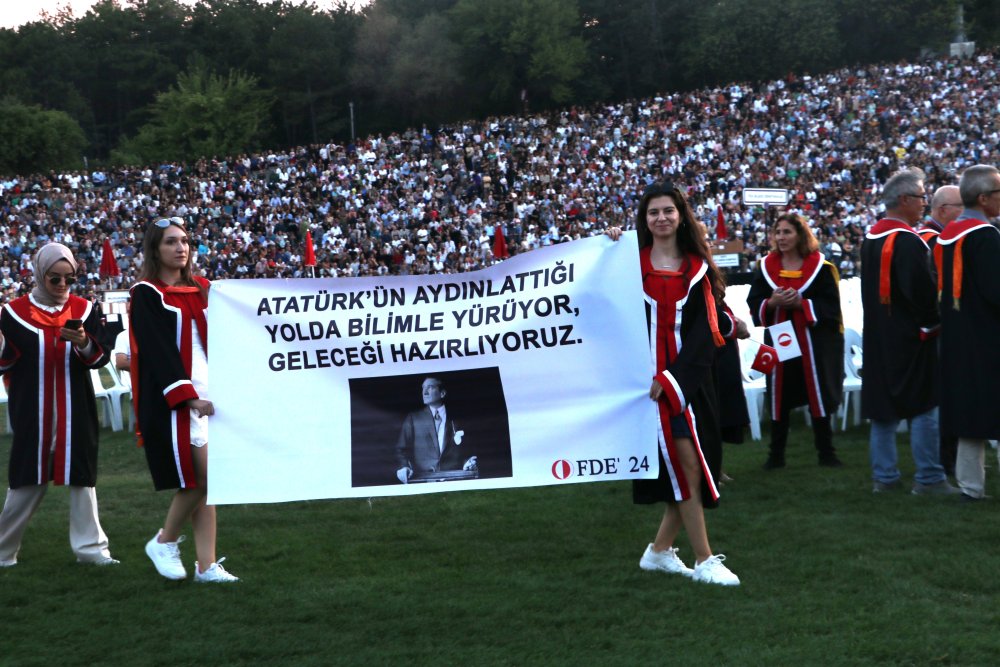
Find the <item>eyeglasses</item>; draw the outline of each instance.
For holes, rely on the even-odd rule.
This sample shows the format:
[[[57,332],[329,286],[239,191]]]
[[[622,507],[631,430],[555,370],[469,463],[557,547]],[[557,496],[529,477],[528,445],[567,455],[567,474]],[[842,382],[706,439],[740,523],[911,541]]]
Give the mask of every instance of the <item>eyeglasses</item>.
[[[981,193],[990,196],[998,192],[1000,192],[1000,188],[996,189],[994,189]]]
[[[962,203],[943,203],[939,205],[942,207],[952,206],[953,207],[964,208],[964,204]]]
[[[906,196],[916,198],[918,198],[925,201],[927,200],[927,194],[925,193],[920,194],[914,193],[907,193]]]
[[[49,283],[54,286],[58,285],[64,282],[67,286],[74,284],[77,280],[75,276],[71,275],[51,274],[46,277]]]
[[[157,228],[165,229],[172,225],[182,228],[184,228],[184,220],[181,218],[176,216],[169,218],[163,218],[158,220],[153,223]]]

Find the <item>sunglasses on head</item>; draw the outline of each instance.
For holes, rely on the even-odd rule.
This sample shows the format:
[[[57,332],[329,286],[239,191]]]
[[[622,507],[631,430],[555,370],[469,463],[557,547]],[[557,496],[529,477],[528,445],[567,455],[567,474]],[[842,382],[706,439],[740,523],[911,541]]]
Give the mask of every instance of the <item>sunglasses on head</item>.
[[[174,216],[176,217],[164,218],[158,220],[154,222],[154,225],[162,229],[165,229],[172,225],[179,227],[183,229],[184,225],[184,221],[182,218]]]
[[[652,196],[673,195],[680,193],[671,181],[664,181],[666,182],[652,184],[645,189],[643,196],[651,198]]]
[[[47,279],[50,284],[54,286],[64,282],[68,286],[74,284],[78,279],[74,276],[69,276],[56,274],[47,276]]]

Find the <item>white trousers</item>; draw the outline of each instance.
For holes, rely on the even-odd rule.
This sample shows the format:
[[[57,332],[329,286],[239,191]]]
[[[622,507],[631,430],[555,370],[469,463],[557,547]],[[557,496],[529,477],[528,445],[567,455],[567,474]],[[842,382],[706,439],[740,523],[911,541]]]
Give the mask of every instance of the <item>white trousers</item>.
[[[977,499],[985,497],[985,452],[989,441],[977,439],[958,438],[955,472],[956,482],[963,493]],[[997,456],[1000,458],[1000,451]]]
[[[72,551],[80,562],[92,563],[110,558],[108,539],[99,522],[96,492],[95,487],[69,486],[70,526],[69,538]],[[8,489],[3,509],[0,513],[0,562],[7,564],[16,563],[24,532],[31,518],[40,504],[48,489],[48,484]]]

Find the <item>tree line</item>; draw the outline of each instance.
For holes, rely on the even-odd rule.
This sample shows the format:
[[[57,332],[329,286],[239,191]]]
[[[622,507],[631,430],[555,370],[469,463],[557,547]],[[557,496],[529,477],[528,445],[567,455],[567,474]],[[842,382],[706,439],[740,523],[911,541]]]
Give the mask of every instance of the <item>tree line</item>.
[[[337,141],[424,124],[440,125],[463,119],[613,101],[731,82],[757,82],[851,65],[918,58],[927,52],[944,53],[957,34],[960,5],[967,37],[981,47],[1000,44],[1000,2],[985,0],[377,0],[358,10],[341,1],[326,9],[276,0],[201,0],[192,7],[173,0],[102,0],[81,18],[62,11],[14,30],[0,29],[0,173],[27,173],[56,168],[82,168],[85,157],[92,164],[147,164],[256,151],[262,148]]]

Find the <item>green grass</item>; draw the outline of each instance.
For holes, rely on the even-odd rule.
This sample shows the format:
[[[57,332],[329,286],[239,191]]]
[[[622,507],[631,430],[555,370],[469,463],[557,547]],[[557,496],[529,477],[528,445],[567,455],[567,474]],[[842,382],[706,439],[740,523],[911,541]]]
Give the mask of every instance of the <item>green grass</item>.
[[[159,526],[171,496],[153,492],[142,455],[127,436],[104,431],[98,492],[103,523],[120,566],[104,569],[76,564],[68,546],[66,489],[52,488],[28,530],[18,566],[0,572],[0,665],[836,665],[993,665],[1000,654],[996,628],[1000,615],[1000,556],[996,553],[997,500],[966,507],[953,499],[870,493],[865,427],[835,437],[845,469],[817,468],[810,435],[801,425],[793,430],[787,469],[768,473],[759,468],[766,454],[762,443],[726,447],[726,471],[736,480],[724,488],[722,507],[707,514],[712,544],[744,582],[738,589],[711,587],[677,577],[639,571],[636,563],[658,524],[662,508],[633,506],[627,482],[406,497],[221,507],[219,552],[243,582],[230,586],[205,586],[159,578],[143,553],[143,544]],[[912,469],[905,434],[899,447],[904,474]],[[190,542],[182,550],[189,571],[195,556]],[[10,436],[0,437],[0,457],[6,461]],[[681,555],[690,562],[691,552],[682,536]],[[989,493],[998,496],[992,472]]]

